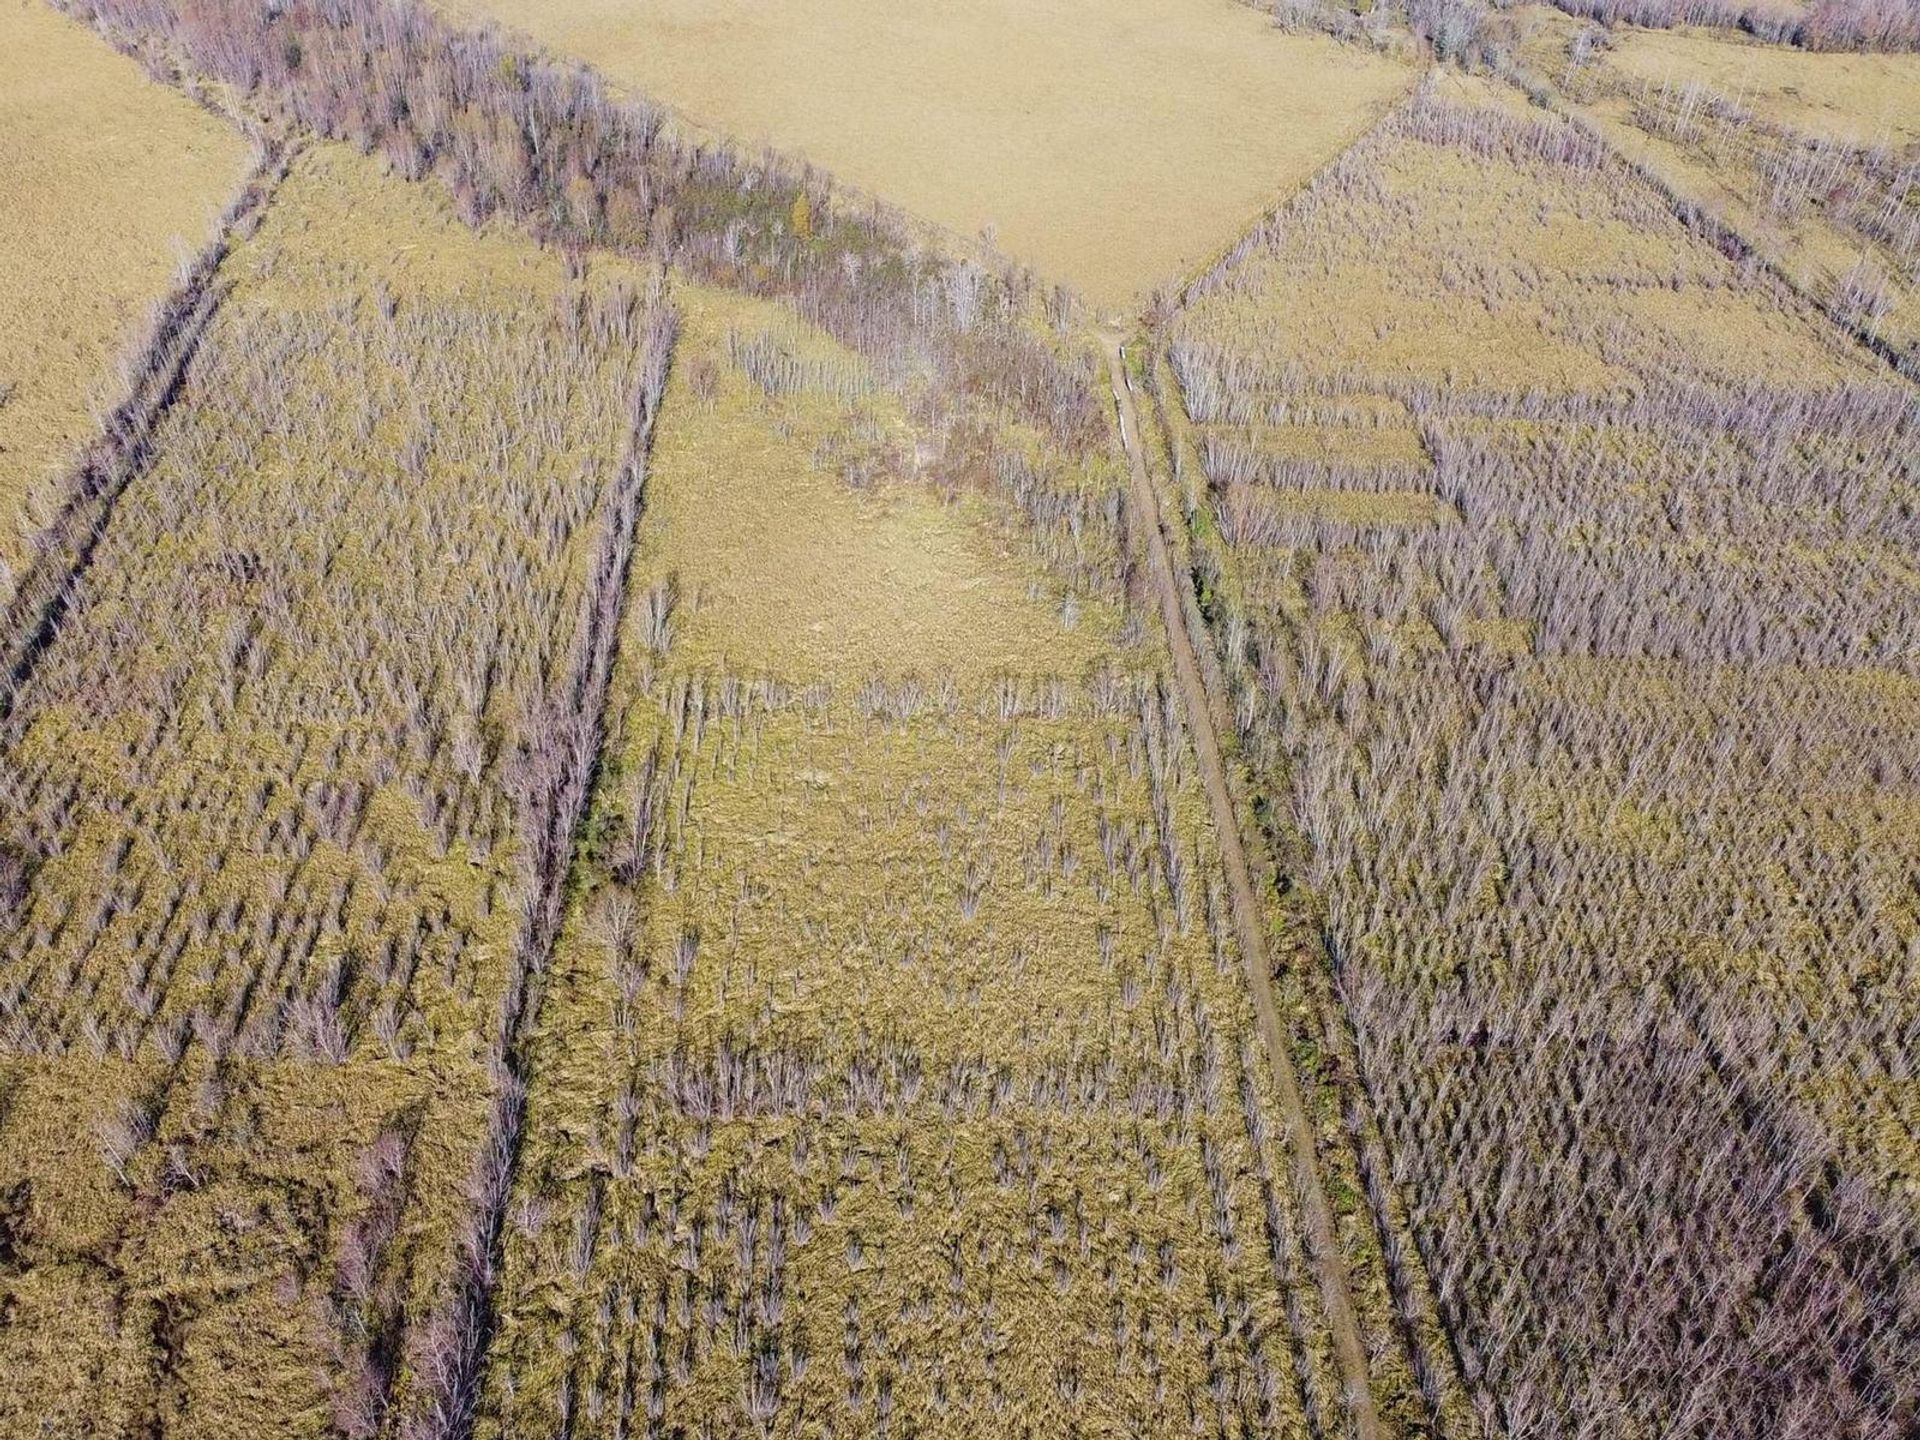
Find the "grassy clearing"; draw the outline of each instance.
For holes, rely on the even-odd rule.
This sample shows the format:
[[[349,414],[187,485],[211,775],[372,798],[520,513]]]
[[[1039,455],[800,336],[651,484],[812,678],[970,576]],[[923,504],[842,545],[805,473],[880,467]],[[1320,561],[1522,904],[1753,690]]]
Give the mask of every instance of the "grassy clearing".
[[[164,1421],[173,1433],[286,1434],[290,1426],[368,1435],[416,1376],[401,1320],[427,1312],[448,1281],[491,1090],[488,1044],[510,987],[545,797],[539,766],[581,615],[604,490],[627,442],[638,292],[616,266],[584,284],[520,239],[468,231],[433,192],[381,178],[373,161],[325,147],[301,157],[257,233],[226,261],[230,293],[157,436],[152,464],[123,494],[64,629],[19,695],[0,764],[0,857],[6,865],[0,968],[10,1098],[0,1138],[10,1190],[8,1300],[42,1319],[74,1302],[67,1343],[50,1350],[39,1322],[5,1329],[10,1406],[60,1433],[82,1433],[106,1392],[130,1429]]]
[[[1606,59],[1622,73],[1648,87],[1679,90],[1697,84],[1770,123],[1862,149],[1885,144],[1896,151],[1920,142],[1920,54],[1809,53],[1694,32],[1627,30],[1610,47]]]
[[[801,155],[871,193],[969,239],[987,229],[1005,254],[1081,292],[1102,309],[1127,310],[1157,286],[1176,284],[1286,190],[1340,151],[1411,78],[1406,68],[1316,36],[1280,35],[1266,18],[1231,0],[1148,0],[1119,11],[1082,0],[973,0],[961,5],[814,0],[774,7],[700,0],[571,0],[565,5],[487,0],[460,7],[496,18],[727,135]]]
[[[1650,172],[1675,199],[1721,225],[1821,305],[1842,327],[1863,336],[1913,373],[1920,373],[1920,191],[1916,184],[1920,137],[1909,117],[1920,112],[1920,66],[1909,56],[1790,54],[1690,36],[1630,33],[1616,42],[1562,23],[1544,26],[1524,54],[1536,87],[1562,98],[1623,153]]]
[[[1366,405],[1327,407],[1327,419],[1303,418],[1316,414],[1313,406],[1302,407],[1302,420],[1237,427],[1217,426],[1211,437],[1219,444],[1234,444],[1268,460],[1328,464],[1350,462],[1420,466],[1428,459],[1417,429],[1406,422],[1406,411],[1389,400],[1378,410]]]
[[[885,403],[863,392],[856,360],[770,308],[683,286],[684,329],[664,411],[614,699],[619,718],[533,1054],[528,1146],[515,1194],[481,1434],[808,1433],[814,1429],[1135,1434],[1181,1412],[1210,1426],[1294,1435],[1341,1406],[1300,1240],[1198,783],[1177,716],[1155,683],[1160,648],[1113,603],[1064,614],[1062,581],[1038,567],[1007,497],[823,470],[810,456],[818,429]],[[796,536],[836,535],[835,564],[865,602],[843,610],[821,562],[770,564],[752,548],[773,505]],[[813,361],[770,391],[742,334],[777,336],[786,353]],[[938,570],[888,578],[902,525]],[[876,629],[870,611],[892,605],[899,623]]]
[[[695,418],[667,428],[658,443],[642,556],[671,555],[677,649],[688,661],[746,674],[807,675],[851,688],[872,673],[952,673],[975,677],[1038,667],[1077,675],[1118,621],[1114,598],[1077,597],[1030,557],[1012,526],[995,523],[987,496],[996,462],[961,450],[972,435],[954,438],[950,453],[932,454],[897,395],[881,387],[869,366],[781,308],[708,290],[694,290],[685,304],[689,333],[712,342],[690,362],[699,379],[687,402]],[[1114,473],[1104,459],[1070,483],[1073,495],[1094,520],[1077,522],[1091,547],[1095,530],[1111,522]],[[1029,436],[999,464],[1036,453],[1037,437]]]
[[[5,0],[0,5],[0,184],[9,200],[0,213],[0,248],[9,258],[0,272],[0,564],[0,604],[5,604],[35,537],[58,509],[65,470],[114,396],[116,360],[136,341],[143,314],[167,289],[180,262],[203,243],[246,170],[250,147],[243,138],[183,97],[149,83],[136,65],[37,0]]]
[[[1250,761],[1316,895],[1362,1078],[1477,1409],[1507,1434],[1899,1434],[1916,1423],[1920,1319],[1898,1277],[1915,1242],[1914,975],[1914,631],[1920,588],[1909,560],[1920,414],[1912,394],[1781,287],[1749,274],[1677,225],[1653,191],[1576,131],[1429,98],[1346,160],[1205,284],[1168,333],[1172,472],[1192,510],[1196,569]],[[1418,276],[1443,305],[1544,326],[1568,361],[1546,377],[1500,367],[1468,340],[1355,354],[1327,338],[1344,306],[1367,307],[1382,277]],[[1388,414],[1376,394],[1409,407],[1430,463],[1273,456],[1246,442],[1246,426],[1293,413]],[[1337,238],[1381,249],[1376,272],[1345,269]],[[1425,525],[1392,511],[1412,494],[1451,518]],[[1481,246],[1460,243],[1469,215],[1481,216]]]

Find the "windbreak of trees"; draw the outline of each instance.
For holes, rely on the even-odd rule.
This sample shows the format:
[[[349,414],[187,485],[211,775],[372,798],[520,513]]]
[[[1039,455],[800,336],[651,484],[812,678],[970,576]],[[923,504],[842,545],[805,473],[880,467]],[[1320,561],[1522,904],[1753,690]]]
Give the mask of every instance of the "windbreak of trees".
[[[902,219],[876,206],[834,202],[825,177],[770,157],[753,159],[679,138],[653,106],[612,99],[590,71],[527,54],[494,30],[463,29],[417,4],[370,0],[294,0],[282,6],[235,0],[67,0],[65,8],[162,73],[180,71],[231,86],[269,120],[381,153],[405,177],[441,179],[468,221],[508,217],[555,246],[642,249],[714,282],[785,300],[837,338],[874,358],[892,384],[913,382],[937,406],[973,395],[1045,428],[1076,452],[1096,446],[1104,433],[1089,366],[1063,361],[1023,323],[1038,300],[1028,277],[931,256]]]
[[[1805,7],[1741,0],[1553,0],[1566,13],[1610,24],[1622,23],[1661,28],[1684,26],[1716,26],[1746,32],[1761,40],[1823,51],[1908,51],[1920,48],[1920,4],[1913,0],[1822,0]]]
[[[1782,0],[1550,0],[1567,14],[1608,26],[1630,25],[1654,28],[1707,27],[1744,34],[1762,42],[1821,52],[1909,52],[1920,48],[1920,0],[1819,0],[1808,6]],[[1392,23],[1400,20],[1425,50],[1439,59],[1503,72],[1512,60],[1517,37],[1509,6],[1477,0],[1390,0],[1356,11],[1316,0],[1275,0],[1262,4],[1284,28],[1316,28],[1344,39],[1385,48],[1396,43]]]

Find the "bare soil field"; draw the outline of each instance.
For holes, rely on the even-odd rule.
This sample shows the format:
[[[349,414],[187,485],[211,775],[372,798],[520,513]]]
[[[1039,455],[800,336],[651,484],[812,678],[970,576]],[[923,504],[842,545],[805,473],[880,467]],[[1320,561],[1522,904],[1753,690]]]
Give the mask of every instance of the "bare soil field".
[[[1411,79],[1408,68],[1316,36],[1279,34],[1260,13],[1230,0],[1146,0],[1117,10],[1085,0],[968,0],[958,4],[911,0],[805,0],[774,6],[715,0],[491,0],[458,8],[491,16],[738,141],[769,144],[824,166],[839,178],[970,239],[989,229],[998,247],[1051,282],[1067,283],[1103,309],[1128,310],[1158,286],[1174,285],[1289,189],[1348,144]]]
[[[0,210],[0,318],[0,605],[4,605],[32,540],[59,506],[59,482],[77,449],[97,431],[97,416],[117,398],[116,360],[137,341],[147,308],[164,294],[183,258],[203,245],[246,171],[250,147],[241,135],[182,96],[149,83],[138,66],[38,0],[0,0],[0,188],[8,198]]]

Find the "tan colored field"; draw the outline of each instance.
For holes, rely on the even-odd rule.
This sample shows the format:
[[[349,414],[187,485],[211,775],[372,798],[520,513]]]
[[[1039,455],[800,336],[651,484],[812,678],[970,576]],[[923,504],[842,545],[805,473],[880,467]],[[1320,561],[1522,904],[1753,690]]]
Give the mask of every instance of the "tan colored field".
[[[1226,927],[1220,863],[1178,714],[1161,691],[1158,636],[1093,607],[1068,626],[1049,576],[1008,543],[989,499],[942,505],[919,485],[881,482],[861,495],[808,458],[817,436],[879,399],[855,394],[861,363],[773,306],[681,285],[682,331],[656,449],[613,703],[619,711],[577,894],[532,1048],[530,1113],[497,1301],[500,1320],[478,1436],[648,1433],[1142,1436],[1189,1412],[1220,1433],[1299,1435],[1337,1393],[1315,1295],[1298,1269],[1299,1243],[1243,969]],[[820,383],[769,393],[736,363],[740,335],[772,332]]]
[[[1093,662],[1095,617],[1063,630],[1059,611],[1030,599],[1048,580],[1039,564],[1013,562],[1004,539],[979,522],[977,501],[946,504],[927,486],[884,484],[861,491],[835,471],[854,432],[869,436],[866,449],[910,453],[914,439],[897,398],[877,390],[860,359],[796,321],[789,310],[692,287],[682,300],[690,334],[712,333],[717,348],[756,344],[817,363],[852,400],[805,392],[767,396],[741,379],[697,406],[698,423],[668,425],[656,444],[642,554],[668,548],[679,594],[676,650],[739,672],[789,674],[798,670],[851,688],[874,672],[1025,672],[1043,664],[1074,674]]]
[[[1895,148],[1920,141],[1920,54],[1813,53],[1791,48],[1745,43],[1698,33],[1678,31],[1632,31],[1625,33],[1607,57],[1612,65],[1636,80],[1679,88],[1696,82],[1769,121],[1815,135],[1854,144],[1891,143]]]
[[[1859,374],[1860,360],[1832,333],[1764,287],[1745,284],[1716,253],[1698,242],[1644,189],[1622,186],[1620,173],[1493,163],[1448,145],[1405,144],[1383,149],[1362,180],[1359,149],[1223,283],[1204,288],[1189,311],[1187,333],[1214,343],[1260,348],[1270,364],[1339,371],[1347,394],[1391,387],[1410,378],[1468,389],[1605,390],[1658,372],[1677,356],[1719,379],[1836,380]],[[1504,119],[1513,145],[1525,145],[1530,121]]]
[[[199,248],[242,177],[250,149],[242,137],[177,93],[149,83],[137,65],[39,0],[0,0],[0,214],[0,387],[0,602],[12,592],[12,577],[56,501],[54,483],[72,452],[95,433],[94,403],[112,391],[116,359],[149,303],[165,292],[181,253]]]
[[[460,226],[441,192],[391,179],[343,146],[304,153],[254,234],[222,266],[232,287],[157,438],[155,462],[128,487],[92,562],[87,596],[24,690],[0,764],[0,857],[28,856],[30,879],[0,925],[0,1213],[13,1257],[1,1279],[0,1434],[129,1434],[163,1412],[171,1435],[318,1434],[329,1410],[344,1429],[402,1382],[394,1316],[428,1312],[445,1273],[489,1088],[480,1053],[510,971],[528,887],[522,817],[534,806],[514,760],[546,683],[545,647],[565,646],[580,604],[598,494],[626,435],[631,358],[624,341],[598,337],[622,292],[614,265],[571,288],[559,258],[507,233]]]
[[[1343,147],[1411,77],[1405,68],[1318,37],[1280,35],[1256,12],[1231,0],[1140,0],[1120,8],[1085,0],[792,0],[779,6],[719,0],[468,0],[468,4],[725,134],[800,154],[913,213],[970,237],[990,225],[1002,250],[1105,307],[1120,308],[1201,264],[1283,193]]]

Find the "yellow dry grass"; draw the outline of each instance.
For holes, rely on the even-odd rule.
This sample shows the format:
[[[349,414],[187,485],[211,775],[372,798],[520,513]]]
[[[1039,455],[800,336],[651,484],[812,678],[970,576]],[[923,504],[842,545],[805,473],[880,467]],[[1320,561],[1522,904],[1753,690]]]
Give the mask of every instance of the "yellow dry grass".
[[[1241,1073],[1255,1028],[1241,969],[1225,933],[1217,858],[1190,756],[1154,685],[1164,652],[1092,605],[1069,626],[1047,574],[1012,546],[992,499],[945,500],[902,478],[859,491],[814,459],[823,439],[863,430],[924,443],[852,356],[774,307],[681,285],[683,325],[655,447],[594,836],[532,1047],[529,1125],[506,1247],[482,1437],[540,1432],[570,1413],[575,1434],[616,1434],[613,1416],[647,1405],[665,1428],[745,1435],[758,1376],[781,1413],[765,1433],[865,1433],[890,1412],[900,1433],[1141,1435],[1189,1404],[1225,1428],[1253,1428],[1259,1376],[1286,1362],[1284,1314],[1262,1225],[1292,1226],[1264,1073]],[[741,338],[768,335],[823,383],[771,394],[733,363]],[[1301,1288],[1302,1363],[1323,1388],[1331,1370],[1313,1292]],[[1267,1430],[1293,1434],[1303,1423],[1289,1391],[1276,1396]],[[662,628],[645,600],[671,577],[680,603]]]
[[[21,906],[0,916],[0,1219],[14,1256],[2,1274],[0,1434],[123,1434],[161,1425],[178,1436],[330,1434],[356,1383],[356,1350],[390,1304],[427,1314],[446,1275],[489,1088],[481,1058],[520,924],[519,794],[486,743],[514,746],[544,644],[564,643],[585,569],[590,493],[626,443],[629,350],[565,338],[572,305],[562,260],[500,230],[474,234],[436,188],[406,185],[341,147],[303,153],[259,228],[222,267],[229,293],[157,438],[155,459],[123,495],[89,572],[89,593],[20,696],[20,739],[0,753],[0,847],[41,856]],[[331,1058],[304,1045],[293,1010],[328,966],[344,966],[344,1014],[360,1014],[381,958],[405,956],[391,978],[412,999],[360,1021]],[[409,1191],[366,1290],[346,1243],[369,1209],[365,1155],[378,1137],[404,1138]],[[398,739],[410,724],[363,687],[378,674],[430,705],[461,709],[450,745]],[[499,708],[480,715],[439,659],[496,656]],[[149,1118],[149,1136],[114,1162],[108,1138],[129,1101]],[[257,663],[242,681],[218,638],[258,624]],[[187,722],[148,682],[164,670],[207,705]],[[451,787],[468,786],[465,819],[437,830],[428,816]],[[101,917],[93,937],[51,920],[70,911]],[[326,819],[328,793],[345,796],[350,833]],[[589,308],[616,278],[608,264],[586,282]],[[243,1013],[263,1023],[248,1043],[226,1035]],[[550,504],[581,518],[558,543]],[[58,818],[42,801],[58,789],[78,797]],[[277,796],[271,819],[241,796]]]
[[[387,1063],[342,1067],[226,1061],[190,1052],[173,1074],[158,1057],[4,1061],[0,1074],[10,1113],[0,1137],[0,1171],[8,1181],[0,1212],[17,1249],[0,1291],[12,1323],[0,1328],[0,1434],[75,1435],[134,1434],[164,1411],[169,1434],[208,1440],[267,1440],[292,1433],[327,1433],[326,1345],[317,1297],[333,1282],[327,1218],[342,1230],[356,1208],[354,1158],[398,1115],[413,1116],[422,1128],[412,1156],[420,1186],[443,1196],[406,1221],[396,1247],[436,1253],[448,1242],[436,1225],[464,1178],[478,1111],[469,1077],[414,1075]],[[154,1139],[119,1177],[102,1157],[102,1134],[129,1100],[159,1097]],[[161,1333],[174,1350],[162,1385],[152,1345]]]
[[[1210,433],[1244,442],[1260,454],[1277,459],[1329,463],[1424,465],[1429,460],[1417,431],[1405,424],[1301,423],[1281,423],[1262,426],[1215,426]],[[1355,407],[1367,421],[1375,418],[1363,407],[1376,397],[1364,397]],[[1392,410],[1382,410],[1390,420]]]
[[[1276,513],[1303,515],[1328,522],[1377,526],[1420,526],[1458,522],[1458,512],[1440,496],[1418,491],[1379,491],[1302,490],[1273,492],[1272,508]]]
[[[1722,257],[1688,234],[1648,192],[1619,185],[1617,178],[1483,160],[1451,147],[1401,142],[1385,148],[1366,187],[1337,213],[1311,207],[1280,244],[1252,252],[1225,283],[1190,307],[1185,332],[1198,340],[1264,351],[1268,361],[1387,380],[1407,376],[1472,389],[1605,390],[1660,371],[1671,356],[1723,378],[1834,382],[1861,373],[1860,361],[1806,315],[1739,281]]]
[[[669,557],[682,603],[677,651],[745,673],[804,674],[851,686],[872,673],[952,672],[973,680],[1007,671],[1080,673],[1113,619],[1096,606],[1063,624],[1063,599],[1037,562],[1013,556],[1009,540],[981,523],[978,499],[945,502],[927,486],[893,483],[859,491],[825,465],[837,437],[858,421],[908,453],[914,444],[897,399],[876,392],[849,406],[816,392],[769,398],[724,363],[705,401],[677,378],[674,399],[697,419],[667,426],[656,440],[641,555]],[[724,351],[727,336],[776,336],[789,352],[841,367],[856,385],[865,369],[858,359],[774,305],[697,287],[683,287],[683,372]]]
[[[468,0],[463,7],[491,15],[724,133],[802,155],[843,179],[966,237],[991,226],[1001,250],[1106,307],[1121,308],[1201,264],[1261,210],[1345,146],[1410,78],[1406,67],[1318,37],[1280,35],[1260,13],[1230,0],[1143,0],[1118,8],[1088,0],[791,0],[778,6],[717,0]]]
[[[1632,79],[1656,86],[1684,87],[1696,83],[1769,121],[1818,136],[1860,145],[1890,144],[1894,149],[1920,141],[1920,55],[1821,53],[1739,41],[1688,31],[1632,31],[1624,33],[1607,57],[1610,64]]]
[[[493,222],[476,230],[459,219],[437,186],[407,184],[387,174],[382,165],[341,146],[325,145],[303,153],[288,184],[267,211],[258,239],[241,253],[229,276],[237,282],[235,304],[259,299],[282,308],[362,301],[374,287],[416,303],[465,297],[532,304],[561,295],[567,288],[565,265],[557,255],[534,245],[507,225]]]
[[[0,252],[8,258],[0,270],[0,602],[56,503],[59,474],[74,451],[95,432],[94,405],[113,391],[115,360],[136,333],[145,308],[167,290],[180,255],[200,246],[244,174],[249,148],[241,136],[179,95],[148,82],[137,65],[39,0],[0,0],[0,195]]]

